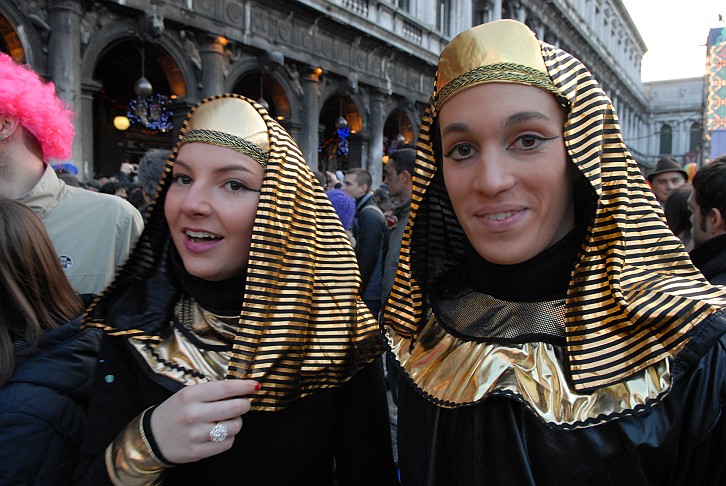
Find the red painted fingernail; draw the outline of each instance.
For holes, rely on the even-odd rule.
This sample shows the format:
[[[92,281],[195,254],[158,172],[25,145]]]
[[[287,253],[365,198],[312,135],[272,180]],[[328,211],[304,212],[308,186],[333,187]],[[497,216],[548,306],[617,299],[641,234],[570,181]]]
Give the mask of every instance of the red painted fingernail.
[[[255,383],[255,390],[258,391],[262,388],[261,387],[260,383]]]

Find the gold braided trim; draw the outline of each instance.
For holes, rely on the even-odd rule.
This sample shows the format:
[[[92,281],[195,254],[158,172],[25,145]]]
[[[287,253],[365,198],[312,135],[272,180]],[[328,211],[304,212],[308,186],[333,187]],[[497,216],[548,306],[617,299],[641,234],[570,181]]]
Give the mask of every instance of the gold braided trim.
[[[536,69],[513,63],[497,63],[489,65],[482,66],[467,72],[455,78],[444,86],[437,95],[435,102],[435,109],[439,110],[448,97],[462,89],[487,82],[508,82],[538,87],[559,97],[560,95],[552,81],[547,75]]]
[[[268,154],[264,152],[255,144],[230,134],[208,129],[195,129],[184,133],[179,142],[179,147],[186,143],[197,142],[210,144],[234,150],[251,157],[263,167],[267,167]]]

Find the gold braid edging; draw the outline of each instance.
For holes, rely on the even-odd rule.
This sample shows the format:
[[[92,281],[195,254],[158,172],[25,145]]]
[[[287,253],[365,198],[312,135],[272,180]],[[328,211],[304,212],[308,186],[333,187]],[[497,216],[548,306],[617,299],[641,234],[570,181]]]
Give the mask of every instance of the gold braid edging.
[[[561,96],[548,75],[536,69],[514,63],[496,63],[494,64],[478,67],[455,78],[443,87],[436,98],[435,105],[437,112],[448,97],[463,88],[472,85],[488,82],[511,82],[515,83],[535,86],[551,93],[557,96]]]
[[[198,142],[216,145],[222,147],[229,148],[249,156],[255,160],[263,167],[267,167],[268,154],[264,152],[256,145],[248,141],[232,135],[214,130],[204,129],[196,129],[188,132],[183,136],[180,142],[180,146],[185,143]]]

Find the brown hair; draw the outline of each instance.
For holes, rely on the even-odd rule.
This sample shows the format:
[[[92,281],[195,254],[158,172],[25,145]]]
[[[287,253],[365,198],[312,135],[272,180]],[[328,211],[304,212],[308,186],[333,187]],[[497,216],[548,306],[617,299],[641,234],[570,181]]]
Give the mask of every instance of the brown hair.
[[[34,351],[43,332],[51,329],[78,316],[83,310],[82,302],[71,286],[64,273],[49,237],[41,221],[30,208],[14,200],[0,198],[0,387],[8,381],[14,371],[16,354],[14,343],[22,340],[31,344],[26,354]]]
[[[346,170],[346,174],[350,174],[355,175],[356,183],[360,186],[367,185],[370,191],[372,187],[372,177],[369,171],[361,168],[354,168],[347,171]]]
[[[726,218],[726,154],[716,158],[711,162],[699,168],[696,174],[693,178],[693,188],[695,191],[695,199],[702,216],[706,216],[713,208],[718,209],[722,216]],[[705,231],[706,227],[706,223],[705,218],[701,220],[701,229]]]

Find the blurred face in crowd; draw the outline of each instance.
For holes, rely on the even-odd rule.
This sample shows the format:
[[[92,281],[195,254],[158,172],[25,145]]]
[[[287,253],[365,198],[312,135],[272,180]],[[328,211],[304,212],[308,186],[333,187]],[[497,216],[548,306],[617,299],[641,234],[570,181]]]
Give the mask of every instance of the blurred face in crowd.
[[[718,209],[713,208],[705,214],[703,214],[700,206],[697,201],[696,189],[694,188],[691,192],[687,202],[690,213],[690,219],[692,226],[691,231],[695,248],[696,247],[717,236],[723,234],[726,229],[723,216]]]
[[[406,196],[405,178],[407,173],[403,172],[397,173],[393,162],[390,162],[383,167],[383,182],[388,186],[388,192],[390,197],[402,197]]]
[[[171,175],[171,182],[164,205],[164,211],[174,243],[188,272],[197,277],[212,281],[227,279],[240,274],[248,263],[251,238],[265,168],[250,157],[231,149],[203,143],[187,143],[180,148]]]
[[[439,114],[444,180],[455,212],[469,240],[480,255],[489,262],[500,264],[515,264],[529,260],[561,239],[574,227],[574,211],[573,192],[574,170],[567,158],[563,140],[564,113],[552,95],[538,88],[510,83],[486,83],[463,90],[445,102]]]
[[[355,199],[360,198],[368,192],[368,186],[365,184],[359,185],[356,174],[346,174],[344,177],[342,190]]]
[[[672,192],[685,184],[686,180],[682,173],[678,172],[665,172],[654,176],[653,177],[651,183],[652,188],[655,195],[659,202],[664,203]]]

